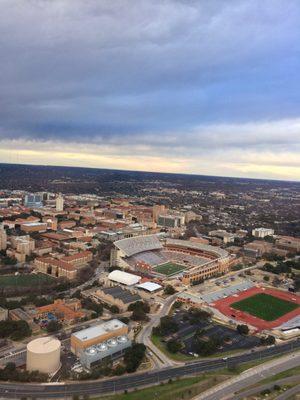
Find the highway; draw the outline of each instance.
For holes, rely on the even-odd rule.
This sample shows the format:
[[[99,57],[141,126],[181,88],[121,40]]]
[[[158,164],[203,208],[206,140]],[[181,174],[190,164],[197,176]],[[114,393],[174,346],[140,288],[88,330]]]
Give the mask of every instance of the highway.
[[[109,393],[112,394],[119,391],[130,390],[148,385],[153,385],[171,379],[181,378],[185,376],[198,374],[202,372],[211,371],[222,369],[228,365],[245,363],[256,360],[263,360],[265,358],[284,354],[300,348],[300,340],[288,343],[257,351],[231,357],[225,360],[220,359],[211,359],[188,363],[182,366],[171,367],[167,367],[163,369],[150,371],[102,380],[96,381],[84,381],[65,384],[63,383],[40,384],[8,383],[0,383],[0,397],[7,398],[33,397],[44,398],[61,398],[74,395],[97,395]]]
[[[193,400],[213,400],[217,399],[222,400],[236,399],[235,393],[237,393],[246,387],[257,384],[257,382],[270,377],[288,369],[296,367],[300,364],[300,351],[298,351],[293,354],[271,360],[267,362],[247,370],[237,376],[227,380],[200,394],[193,398]]]

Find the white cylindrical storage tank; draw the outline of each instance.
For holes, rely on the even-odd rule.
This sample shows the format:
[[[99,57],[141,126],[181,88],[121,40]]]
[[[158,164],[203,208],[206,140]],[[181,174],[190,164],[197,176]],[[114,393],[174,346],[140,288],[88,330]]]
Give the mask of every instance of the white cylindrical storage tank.
[[[27,362],[26,367],[28,371],[32,371],[37,370],[43,373],[51,374],[57,371],[60,367],[60,359],[61,343],[58,339],[51,337],[43,337],[31,341],[27,346]]]

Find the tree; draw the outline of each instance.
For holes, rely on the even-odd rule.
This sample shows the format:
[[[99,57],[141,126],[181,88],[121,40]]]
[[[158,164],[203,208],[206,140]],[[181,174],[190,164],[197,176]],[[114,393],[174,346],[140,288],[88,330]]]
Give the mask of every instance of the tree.
[[[101,316],[103,312],[103,305],[98,303],[95,303],[91,300],[87,298],[85,298],[81,300],[82,307],[86,309],[94,311],[97,315],[97,317]]]
[[[172,339],[167,342],[167,349],[172,353],[177,353],[182,347],[182,343],[180,341],[173,339]]]
[[[179,309],[182,307],[183,303],[180,301],[178,300],[174,302],[173,306],[174,308]]]
[[[239,325],[237,325],[237,332],[242,335],[247,335],[249,332],[249,327],[247,325],[243,324]]]
[[[178,324],[176,322],[172,317],[168,316],[165,316],[160,319],[160,325],[158,326],[158,330],[156,330],[156,333],[158,333],[163,336],[170,333],[174,333],[177,332],[178,328]]]
[[[48,323],[46,328],[48,333],[53,333],[58,331],[62,328],[62,324],[59,322],[55,320],[53,320]]]
[[[262,345],[274,345],[276,341],[274,336],[270,335],[269,335],[265,337],[261,337],[261,339],[260,340]]]
[[[141,363],[145,355],[146,350],[146,346],[143,344],[138,343],[134,343],[131,348],[130,348],[125,351],[124,360],[126,371],[130,373],[135,372]]]
[[[221,344],[221,340],[219,337],[213,336],[207,340],[203,340],[200,336],[195,334],[194,337],[194,346],[197,353],[203,356],[208,356],[216,352],[216,351]]]
[[[120,312],[119,307],[117,305],[113,305],[110,307],[110,311],[114,314],[116,314]]]
[[[147,320],[147,313],[151,312],[150,311],[150,307],[148,303],[144,301],[137,301],[137,302],[130,304],[128,308],[128,311],[132,311],[131,319],[135,321],[138,321]]]
[[[10,338],[13,340],[20,340],[31,335],[31,331],[30,327],[26,321],[14,321],[9,320],[5,321],[0,321],[0,337],[3,338]]]
[[[164,293],[167,295],[173,295],[176,291],[173,286],[169,285],[167,285],[164,289]]]

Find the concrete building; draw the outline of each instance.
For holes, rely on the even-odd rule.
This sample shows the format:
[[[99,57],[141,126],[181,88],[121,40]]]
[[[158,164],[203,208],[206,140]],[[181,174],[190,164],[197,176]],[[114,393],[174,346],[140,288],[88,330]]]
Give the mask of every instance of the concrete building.
[[[156,222],[157,222],[158,218],[159,215],[164,213],[166,212],[166,208],[165,205],[153,205],[153,221]]]
[[[76,332],[71,335],[71,351],[76,355],[80,355],[82,351],[88,348],[99,344],[109,340],[116,337],[126,335],[128,334],[128,326],[122,322],[116,319],[112,319],[95,326]]]
[[[4,226],[0,226],[0,250],[6,250],[7,246],[7,237],[6,230],[2,227]]]
[[[62,195],[60,193],[56,198],[56,211],[58,212],[62,212],[64,209],[64,199]]]
[[[258,241],[258,240],[244,245],[244,254],[246,257],[253,258],[261,257],[262,255],[267,253],[271,253],[273,249],[273,244],[265,241]]]
[[[115,337],[101,343],[88,348],[81,352],[79,358],[81,363],[84,368],[90,369],[100,364],[105,360],[112,360],[116,359],[120,357],[124,354],[125,350],[131,347],[132,342],[127,335],[120,335],[122,336]]]
[[[35,247],[35,241],[28,235],[23,235],[21,236],[11,236],[10,242],[11,241],[12,246],[16,251],[15,257],[18,259],[18,255],[20,255],[20,260],[21,258],[25,260],[26,256],[29,256],[34,251]]]
[[[184,215],[170,215],[160,214],[158,217],[157,221],[157,225],[162,227],[169,228],[177,228],[183,226],[185,222],[185,218]]]
[[[141,300],[140,295],[134,290],[128,290],[119,286],[112,286],[99,289],[95,289],[92,291],[87,291],[86,295],[84,291],[82,294],[84,296],[89,297],[95,301],[106,304],[109,306],[113,305],[118,307],[121,313],[127,311],[129,305],[137,301]]]
[[[2,307],[0,307],[0,321],[2,321],[7,320],[8,316],[8,310]]]
[[[276,247],[279,249],[285,250],[289,252],[290,253],[295,253],[300,252],[300,238],[293,237],[289,236],[281,236],[276,239]]]
[[[60,359],[61,343],[58,339],[51,337],[42,337],[31,341],[27,346],[27,358],[26,369],[29,371],[39,371],[43,373],[49,374],[53,374],[60,369]]]
[[[274,235],[274,231],[273,229],[265,228],[256,228],[252,230],[252,236],[259,238],[263,238],[267,236],[272,236]]]
[[[222,239],[223,243],[225,244],[234,242],[235,236],[235,235],[224,230],[214,230],[209,232],[209,236],[214,237],[216,237]]]
[[[39,208],[43,206],[43,196],[39,194],[29,194],[25,195],[24,205],[29,208]]]
[[[28,233],[39,232],[45,232],[47,229],[47,223],[39,222],[29,222],[21,224],[21,230]]]

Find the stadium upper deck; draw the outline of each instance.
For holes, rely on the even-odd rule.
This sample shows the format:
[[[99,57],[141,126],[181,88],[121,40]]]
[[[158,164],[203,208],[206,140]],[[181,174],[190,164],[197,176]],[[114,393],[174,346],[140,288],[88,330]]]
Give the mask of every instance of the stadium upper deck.
[[[163,247],[157,236],[158,235],[146,235],[144,236],[138,236],[130,238],[123,239],[115,242],[114,244],[116,248],[117,248],[122,252],[124,256],[129,257],[134,255],[145,251],[162,249]]]

